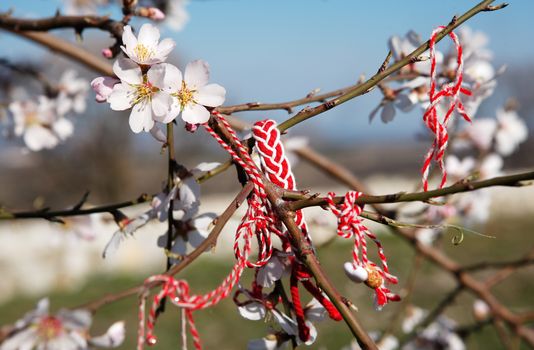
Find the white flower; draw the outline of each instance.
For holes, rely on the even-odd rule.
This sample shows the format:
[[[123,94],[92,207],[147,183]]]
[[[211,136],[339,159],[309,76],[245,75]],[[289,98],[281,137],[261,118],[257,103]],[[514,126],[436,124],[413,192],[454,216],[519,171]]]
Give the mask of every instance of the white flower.
[[[509,155],[517,149],[518,145],[526,140],[528,135],[528,130],[524,121],[519,117],[515,111],[506,111],[503,109],[498,109],[496,113],[498,124],[498,129],[495,136],[496,142],[496,150],[501,154],[505,156]]]
[[[169,64],[165,64],[165,90],[173,96],[173,101],[172,110],[168,118],[165,122],[170,122],[182,112],[182,118],[185,122],[193,124],[201,124],[209,121],[210,113],[204,106],[215,107],[222,105],[225,99],[226,91],[223,87],[217,84],[208,84],[209,76],[209,67],[207,63],[201,60],[196,60],[187,65],[183,76],[179,69]]]
[[[503,164],[503,160],[501,156],[494,153],[492,153],[483,158],[479,166],[480,179],[486,179],[494,177],[500,175]]]
[[[483,151],[487,151],[491,148],[493,139],[497,128],[497,122],[493,119],[485,118],[475,120],[469,125],[465,129],[466,134],[470,141],[478,148]]]
[[[185,8],[189,2],[188,0],[174,0],[168,2],[166,14],[166,18],[165,23],[175,31],[179,31],[183,29],[187,23],[189,19],[189,15]]]
[[[403,332],[407,334],[412,332],[416,327],[418,325],[424,320],[428,313],[427,311],[415,306],[410,305],[406,311],[406,316],[402,323],[402,328]]]
[[[288,254],[282,252],[278,250],[274,250],[273,254],[269,260],[266,265],[258,269],[256,280],[258,284],[266,288],[272,287],[276,281],[281,279],[283,275],[287,272],[291,262],[288,261]]]
[[[77,72],[73,70],[68,70],[63,73],[58,86],[59,92],[57,99],[57,107],[59,115],[64,115],[72,110],[79,114],[84,112],[86,108],[86,100],[88,89],[88,85],[85,79],[77,77]]]
[[[421,244],[429,246],[433,244],[433,243],[437,238],[440,232],[439,230],[428,228],[420,228],[415,231],[415,236],[416,238]]]
[[[461,26],[458,31],[458,35],[460,42],[462,45],[464,60],[477,59],[490,60],[493,56],[491,51],[486,48],[489,41],[489,39],[486,34],[480,31],[473,31],[470,27],[466,26]]]
[[[124,27],[122,39],[124,46],[120,47],[128,56],[132,60],[142,65],[152,65],[158,63],[164,62],[175,46],[175,42],[171,39],[167,38],[159,42],[160,36],[159,28],[149,23],[145,23],[141,28],[137,39],[132,32],[132,28],[128,25]]]
[[[188,253],[188,246],[190,246],[194,249],[198,247],[206,238],[209,234],[213,222],[217,215],[213,213],[205,213],[183,223],[185,228],[182,232],[178,232],[178,234],[170,251],[175,255],[184,256]],[[167,247],[167,233],[166,233],[158,238],[158,245],[161,247]]]
[[[247,345],[247,350],[277,350],[286,348],[285,344],[281,344],[281,346],[278,346],[278,342],[276,338],[276,336],[272,335],[271,336],[262,338],[260,339],[254,339],[249,341]],[[273,338],[275,339],[270,339]]]
[[[37,104],[31,100],[27,101],[17,101],[10,103],[9,109],[13,116],[14,122],[14,132],[16,136],[22,136],[27,148],[33,151],[38,151],[44,149],[49,149],[53,148],[66,139],[72,134],[73,130],[72,123],[68,120],[57,115],[55,103],[44,96],[39,96]]]
[[[121,81],[121,83],[114,85],[112,92],[107,99],[110,104],[111,109],[119,111],[133,108],[128,121],[133,132],[138,133],[143,130],[148,132],[153,128],[155,120],[168,122],[167,117],[172,101],[170,95],[160,89],[165,88],[166,71],[164,65],[155,65],[150,68],[145,76],[138,65],[130,59],[120,58],[114,63],[113,68],[114,72]]]
[[[389,40],[388,44],[389,48],[393,55],[396,62],[406,57],[422,44],[420,36],[415,32],[411,30],[406,34],[404,38],[401,38],[397,36],[392,36]],[[429,74],[430,70],[430,66],[431,64],[430,60],[425,60],[418,62],[414,63],[407,66],[404,70],[413,71]],[[436,61],[438,64],[442,62],[443,58],[442,53],[436,50]]]
[[[445,163],[445,167],[448,174],[454,181],[458,181],[464,179],[470,175],[473,170],[475,166],[475,162],[474,158],[470,157],[466,157],[461,161],[454,155],[450,155],[446,157]]]
[[[460,214],[465,221],[466,226],[469,226],[486,222],[489,218],[490,214],[491,198],[490,193],[484,189],[473,192],[463,194],[457,197],[457,202],[456,206]]]
[[[39,350],[43,349],[52,350],[70,350],[74,349],[83,350],[89,350],[89,345],[95,339],[99,342],[99,337],[91,339],[88,333],[89,328],[92,322],[92,317],[90,312],[84,309],[70,310],[63,309],[54,315],[49,315],[49,301],[45,298],[38,302],[36,309],[28,313],[20,320],[16,322],[14,332],[5,340],[0,345],[0,350],[28,350],[35,349]],[[117,335],[118,331],[116,325],[113,330],[116,342],[112,343],[101,342],[97,346],[106,347],[115,347],[120,346],[124,338]]]

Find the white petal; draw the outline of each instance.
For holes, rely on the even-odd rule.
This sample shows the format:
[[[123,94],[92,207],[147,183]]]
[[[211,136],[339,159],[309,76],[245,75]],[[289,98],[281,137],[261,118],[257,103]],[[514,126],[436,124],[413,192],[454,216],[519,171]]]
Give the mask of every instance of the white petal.
[[[128,25],[124,27],[124,29],[122,37],[122,41],[125,46],[123,49],[127,54],[133,50],[133,49],[137,44],[137,39],[133,33],[132,30],[131,26]]]
[[[201,162],[203,163],[199,163],[195,168],[191,169],[191,173],[192,173],[195,175],[202,172],[207,172],[212,170],[219,166],[222,163],[216,162]]]
[[[165,120],[167,115],[171,110],[172,101],[172,97],[168,93],[159,91],[153,94],[151,101],[152,110],[154,113],[154,117],[158,119]]]
[[[254,339],[249,341],[247,345],[247,350],[274,350],[281,349],[278,345],[278,341],[274,339],[270,339],[262,338],[260,339]]]
[[[135,88],[130,85],[126,83],[121,83],[114,85],[113,89],[107,100],[110,104],[110,108],[113,110],[118,111],[126,110],[132,106],[132,100],[131,96],[135,93]]]
[[[386,124],[393,120],[395,116],[395,109],[393,104],[390,100],[384,104],[381,114],[381,120]]]
[[[36,328],[28,328],[16,333],[5,340],[4,340],[0,346],[0,350],[30,350],[34,348],[39,339]]]
[[[213,222],[216,217],[217,219],[217,214],[213,213],[205,213],[203,214],[198,216],[194,219],[193,219],[191,223],[196,229],[201,230],[208,230]]]
[[[52,127],[54,131],[61,140],[64,140],[71,136],[73,132],[74,128],[73,123],[69,120],[64,118],[60,118],[54,123]]]
[[[324,320],[327,314],[326,310],[323,306],[317,299],[314,298],[306,305],[305,310],[306,319],[310,321],[314,321],[318,322]]]
[[[28,128],[24,134],[24,141],[26,145],[30,150],[34,151],[38,151],[44,149],[44,148],[49,149],[54,148],[58,143],[58,139],[49,129],[42,127],[38,125],[33,125]]]
[[[187,64],[185,71],[184,79],[186,84],[189,89],[193,90],[197,90],[204,86],[208,83],[209,77],[209,67],[208,63],[202,60],[196,60]]]
[[[140,68],[137,63],[136,63],[130,59],[124,58],[120,58],[115,61],[113,67],[113,71],[120,80],[129,84],[142,84],[142,73]]]
[[[99,347],[114,348],[120,346],[123,342],[125,338],[125,326],[124,321],[116,322],[110,326],[105,334],[97,337],[91,338],[90,341],[91,345]]]
[[[115,254],[117,251],[120,245],[124,240],[126,236],[121,230],[117,230],[112,236],[111,238],[106,245],[103,251],[102,256],[104,258],[108,257]]]
[[[266,314],[266,310],[265,308],[261,303],[257,302],[251,302],[239,307],[238,306],[238,311],[241,316],[247,319],[256,321],[264,318]]]
[[[166,143],[167,142],[165,133],[159,128],[158,128],[155,124],[151,130],[150,129],[150,134],[158,141],[162,143]]]
[[[357,283],[361,283],[367,280],[368,277],[368,273],[366,269],[361,266],[358,266],[354,267],[354,264],[350,262],[346,262],[343,266],[347,277],[353,281]]]
[[[188,232],[188,241],[190,245],[194,248],[196,248],[205,240],[209,233],[207,230],[193,230]]]
[[[153,48],[155,49],[160,37],[160,33],[159,29],[155,26],[149,23],[144,23],[141,28],[138,35],[138,43],[142,44],[149,48]]]
[[[210,84],[200,88],[195,94],[194,99],[196,103],[203,105],[211,107],[217,107],[223,104],[225,100],[226,90],[221,86],[217,84]]]
[[[163,40],[162,40],[157,47],[156,53],[157,57],[158,58],[162,61],[165,61],[170,53],[174,48],[176,45],[173,39],[168,38]]]
[[[162,85],[157,87],[166,91],[175,93],[182,89],[182,82],[183,78],[182,73],[177,67],[171,64],[165,63],[159,64],[165,68],[164,76],[164,80]]]
[[[175,242],[171,250],[173,252],[171,253],[177,254],[181,256],[185,256],[187,252],[186,242],[184,240],[181,236],[178,236],[175,240]]]
[[[144,131],[149,132],[154,125],[154,121],[152,118],[152,111],[146,100],[141,102],[137,104],[133,108],[129,120],[129,124],[131,128],[134,133],[138,133],[144,130]]]
[[[64,326],[69,329],[74,330],[78,330],[83,331],[88,329],[91,325],[92,321],[92,317],[91,313],[87,310],[81,309],[71,310],[61,309],[57,314],[58,318],[62,321]]]
[[[259,269],[258,272],[256,281],[262,286],[268,288],[272,287],[275,281],[279,280],[282,276],[284,272],[285,267],[277,256],[273,255],[266,265]]]
[[[272,309],[272,314],[277,322],[286,333],[290,335],[296,335],[298,334],[297,325],[295,321],[290,318],[286,315],[279,312],[275,309]]]
[[[181,209],[186,210],[186,211],[199,204],[200,196],[200,186],[196,180],[192,177],[188,177],[183,180],[182,184],[179,190],[179,200],[176,204],[175,208],[176,210]]]
[[[152,66],[151,66],[147,73],[147,77],[149,82],[156,87],[161,89],[164,85],[164,80],[166,72],[166,66],[169,64],[156,64]]]
[[[205,123],[209,120],[210,116],[210,112],[203,106],[195,103],[190,103],[192,104],[187,105],[182,112],[182,118],[185,122],[193,124],[201,124]]]

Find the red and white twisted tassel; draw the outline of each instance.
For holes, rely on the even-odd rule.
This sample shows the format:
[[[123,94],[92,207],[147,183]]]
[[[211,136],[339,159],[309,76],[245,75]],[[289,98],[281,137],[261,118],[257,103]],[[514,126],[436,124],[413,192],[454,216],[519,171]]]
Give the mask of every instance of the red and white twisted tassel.
[[[378,239],[361,221],[360,216],[363,208],[356,204],[356,200],[361,196],[361,192],[351,191],[345,194],[343,203],[336,205],[333,200],[335,193],[329,192],[326,198],[329,208],[338,219],[337,235],[347,239],[354,238],[353,254],[353,268],[355,269],[359,267],[365,269],[367,278],[364,282],[370,287],[375,290],[376,302],[377,309],[381,308],[390,301],[396,301],[401,300],[399,296],[393,293],[385,286],[385,282],[396,284],[398,280],[396,277],[390,274],[385,254],[381,243]],[[381,261],[381,269],[368,259],[366,237],[370,238],[376,244],[378,251],[378,255]]]
[[[466,113],[463,105],[460,99],[460,93],[467,95],[471,95],[470,91],[462,87],[463,77],[463,66],[462,47],[456,34],[453,31],[448,34],[454,43],[457,54],[457,64],[455,78],[454,82],[442,85],[441,90],[437,90],[436,58],[435,51],[436,36],[446,27],[440,26],[433,31],[431,36],[429,45],[431,65],[430,77],[431,81],[429,95],[430,101],[430,105],[426,110],[424,114],[423,119],[426,125],[435,137],[433,144],[426,155],[422,169],[422,178],[424,191],[428,191],[428,181],[429,171],[433,158],[441,170],[442,176],[439,188],[443,187],[447,178],[447,174],[444,165],[444,154],[447,146],[448,140],[447,124],[453,112],[457,111],[465,120],[470,121],[469,117]],[[438,105],[447,97],[449,100],[449,105],[446,113],[441,122],[437,112]]]

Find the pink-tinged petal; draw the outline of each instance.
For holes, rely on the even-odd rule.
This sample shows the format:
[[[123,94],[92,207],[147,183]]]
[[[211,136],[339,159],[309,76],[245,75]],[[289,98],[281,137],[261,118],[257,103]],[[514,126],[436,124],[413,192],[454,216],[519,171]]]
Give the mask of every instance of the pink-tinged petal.
[[[257,302],[251,302],[239,307],[238,306],[238,310],[239,314],[246,319],[255,321],[260,320],[264,318],[266,314],[266,310],[265,308],[261,303]]]
[[[110,104],[110,108],[116,111],[120,111],[128,109],[132,106],[132,97],[136,89],[128,84],[123,83],[119,83],[114,86],[112,92],[107,99]]]
[[[55,147],[58,143],[58,139],[50,130],[39,125],[33,125],[27,128],[23,138],[26,145],[31,151],[39,151],[43,149],[50,149]]]
[[[105,102],[113,90],[113,86],[120,81],[116,79],[111,77],[97,77],[91,81],[91,87],[96,94],[96,98],[97,102]]]
[[[156,51],[157,59],[158,57],[161,61],[165,61],[172,50],[175,48],[176,44],[173,39],[167,38],[163,40],[158,44]]]
[[[210,84],[200,88],[195,94],[194,99],[196,103],[206,106],[213,107],[217,107],[223,104],[225,100],[226,91],[225,88],[217,84]]]
[[[124,342],[125,336],[125,325],[124,321],[116,322],[110,326],[105,334],[97,337],[91,338],[89,342],[92,346],[111,348],[115,348],[119,346]]]
[[[137,39],[133,33],[132,30],[131,26],[128,25],[124,27],[124,29],[122,37],[122,41],[124,45],[125,46],[121,47],[127,54],[133,50],[133,49],[137,44]]]
[[[138,133],[144,130],[148,132],[154,125],[154,121],[152,118],[152,111],[147,101],[143,101],[136,104],[132,109],[129,120],[129,124],[131,128],[134,133]]]
[[[124,58],[120,58],[115,61],[113,67],[113,71],[120,80],[129,84],[133,84],[135,85],[143,83],[142,73],[140,68],[137,63],[129,59]]]
[[[170,112],[172,103],[172,97],[168,93],[162,92],[157,92],[152,95],[151,103],[152,109],[154,113],[154,117],[162,119]]]
[[[160,37],[160,33],[159,29],[155,26],[149,23],[144,23],[141,28],[138,35],[138,43],[144,45],[148,48],[152,48],[155,49]]]
[[[149,9],[148,7],[148,17],[153,20],[156,21],[161,21],[165,19],[165,14],[158,8],[154,7],[150,7]]]
[[[394,119],[395,115],[395,109],[393,104],[390,100],[384,104],[381,114],[381,118],[382,122],[386,123],[386,124],[390,122]]]
[[[205,123],[209,120],[210,116],[210,112],[203,106],[198,104],[192,103],[187,105],[182,112],[182,118],[185,122],[195,124],[201,124]]]
[[[209,77],[209,67],[208,63],[202,60],[196,60],[187,64],[185,70],[184,79],[186,84],[189,89],[193,90],[197,90],[204,86],[208,83]]]

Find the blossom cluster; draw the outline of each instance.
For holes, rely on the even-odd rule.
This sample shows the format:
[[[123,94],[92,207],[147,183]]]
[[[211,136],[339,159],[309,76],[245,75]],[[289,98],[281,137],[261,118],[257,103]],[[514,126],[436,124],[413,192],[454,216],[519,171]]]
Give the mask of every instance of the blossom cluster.
[[[86,109],[86,100],[88,89],[88,84],[85,79],[77,77],[77,73],[72,70],[67,70],[62,76],[57,86],[55,91],[48,96],[42,95],[35,97],[27,97],[23,99],[12,101],[8,108],[11,114],[13,123],[13,132],[15,136],[22,138],[27,148],[32,151],[39,151],[45,149],[51,149],[67,139],[73,134],[74,127],[72,121],[66,117],[72,114],[82,114]]]
[[[127,57],[118,58],[113,65],[113,71],[118,79],[111,77],[98,77],[90,83],[96,94],[96,101],[101,102],[108,102],[112,110],[121,111],[131,109],[129,123],[132,131],[136,133],[143,131],[158,135],[158,129],[156,122],[166,124],[172,122],[181,114],[182,119],[187,123],[193,125],[206,123],[211,115],[207,107],[216,107],[223,104],[226,92],[224,88],[217,84],[208,84],[209,76],[209,67],[207,63],[201,60],[192,61],[186,66],[184,74],[175,66],[165,62],[175,46],[173,39],[165,39],[160,41],[160,29],[146,22],[141,28],[137,37],[133,33],[130,26],[125,26],[122,38],[123,43],[122,50]]]

